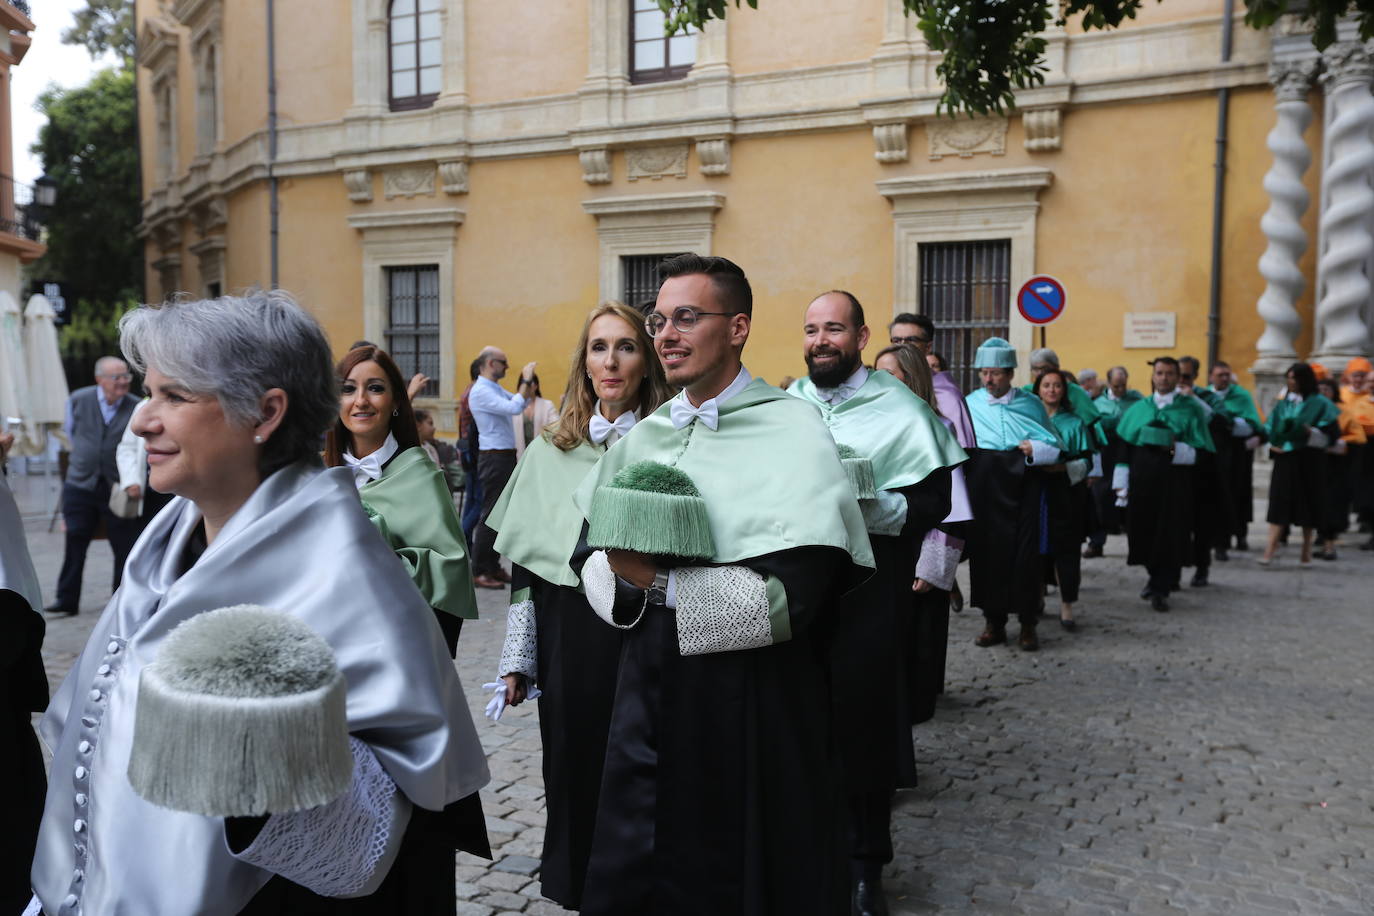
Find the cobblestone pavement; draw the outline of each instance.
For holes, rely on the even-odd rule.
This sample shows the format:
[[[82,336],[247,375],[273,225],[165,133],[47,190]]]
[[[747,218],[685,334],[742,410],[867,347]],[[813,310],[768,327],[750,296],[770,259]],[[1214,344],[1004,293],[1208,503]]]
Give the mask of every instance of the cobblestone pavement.
[[[1077,634],[1043,621],[1041,652],[972,646],[982,621],[972,610],[952,619],[948,687],[934,720],[916,729],[921,786],[898,797],[894,818],[897,853],[886,880],[894,913],[1374,914],[1374,783],[1368,777],[1374,742],[1374,668],[1367,659],[1374,636],[1374,555],[1356,551],[1350,535],[1338,561],[1299,571],[1294,548],[1269,572],[1258,567],[1254,551],[1213,566],[1211,587],[1177,594],[1170,614],[1153,613],[1136,595],[1144,577],[1124,564],[1124,538],[1111,538],[1104,559],[1086,561]],[[457,666],[490,761],[493,781],[483,793],[495,863],[459,854],[459,914],[563,913],[540,897],[536,872],[544,827],[540,745],[533,703],[508,712],[498,726],[481,719],[480,683],[492,679],[504,627],[504,593],[480,592],[483,618],[464,626]],[[70,666],[107,595],[108,546],[99,541],[92,549],[81,617],[50,622],[45,658],[54,685]],[[61,561],[61,536],[34,518],[27,528],[44,587],[52,587]],[[20,481],[21,505],[36,504],[36,487]]]

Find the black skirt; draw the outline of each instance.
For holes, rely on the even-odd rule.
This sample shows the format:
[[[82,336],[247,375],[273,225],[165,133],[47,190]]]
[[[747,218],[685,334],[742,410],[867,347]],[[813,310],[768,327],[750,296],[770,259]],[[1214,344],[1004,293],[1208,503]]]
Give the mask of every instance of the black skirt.
[[[1292,451],[1274,453],[1267,518],[1268,523],[1304,528],[1317,528],[1321,526],[1327,502],[1326,490],[1327,456],[1324,451],[1316,448],[1302,447]]]

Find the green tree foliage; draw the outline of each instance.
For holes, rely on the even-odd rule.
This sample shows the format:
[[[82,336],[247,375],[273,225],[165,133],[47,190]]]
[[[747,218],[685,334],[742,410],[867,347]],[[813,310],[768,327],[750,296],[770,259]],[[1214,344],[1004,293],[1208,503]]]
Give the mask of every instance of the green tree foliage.
[[[130,0],[86,0],[86,8],[75,11],[73,24],[62,32],[63,43],[85,46],[92,58],[99,58],[107,53],[115,53],[127,62],[132,62],[136,49],[136,34],[133,4]]]
[[[930,48],[944,53],[936,71],[946,88],[938,106],[946,112],[988,113],[1014,107],[1016,91],[1043,84],[1046,72],[1044,31],[1052,21],[1062,24],[1076,19],[1084,29],[1112,29],[1135,17],[1145,0],[1065,0],[1052,3],[1045,0],[902,0],[907,14],[915,18]],[[1353,14],[1364,41],[1374,36],[1374,0],[1245,0],[1245,24],[1255,28],[1267,28],[1285,14],[1298,14],[1313,27],[1313,43],[1322,50],[1335,40],[1338,19]],[[670,34],[690,24],[699,28],[710,19],[725,19],[731,1],[739,9],[741,0],[656,0],[668,18],[667,28]],[[757,0],[745,0],[750,7],[757,8]]]
[[[84,312],[83,333],[105,330],[123,302],[138,298],[142,283],[142,247],[136,231],[140,218],[138,159],[133,68],[124,67],[99,70],[86,85],[71,89],[51,88],[39,97],[38,106],[47,119],[32,150],[41,157],[45,173],[56,181],[57,201],[47,217],[47,254],[30,267],[30,277],[61,283],[65,299],[75,304],[71,311],[74,324]]]

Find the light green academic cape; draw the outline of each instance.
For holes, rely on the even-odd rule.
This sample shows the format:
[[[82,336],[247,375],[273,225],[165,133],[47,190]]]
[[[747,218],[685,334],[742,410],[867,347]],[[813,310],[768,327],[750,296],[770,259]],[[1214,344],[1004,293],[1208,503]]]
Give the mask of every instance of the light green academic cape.
[[[1215,452],[1215,446],[1209,430],[1207,417],[1204,406],[1193,398],[1178,394],[1169,405],[1162,409],[1157,407],[1152,397],[1146,397],[1125,411],[1118,424],[1117,432],[1121,439],[1132,445],[1138,445],[1141,431],[1156,420],[1167,426],[1174,435],[1175,440],[1205,451]]]
[[[1067,395],[1070,407],[1087,429],[1089,437],[1099,446],[1107,444],[1105,428],[1101,421],[1101,417],[1094,405],[1094,399],[1075,381],[1069,379]],[[1033,383],[1021,387],[1023,391],[1036,397]]]
[[[1229,417],[1243,419],[1251,426],[1254,434],[1261,434],[1264,429],[1264,423],[1260,418],[1252,396],[1240,386],[1232,383],[1223,394],[1208,386],[1205,390],[1217,397],[1220,403],[1219,409],[1225,412]]]
[[[696,418],[680,431],[670,421],[671,400],[640,422],[595,467],[576,492],[575,501],[585,518],[597,488],[609,482],[623,466],[648,459],[678,468],[690,476],[707,504],[715,550],[712,563],[726,564],[802,546],[836,547],[847,552],[856,567],[875,568],[864,520],[831,436],[815,408],[756,378],[720,407],[718,429],[712,430]]]
[[[975,432],[978,448],[997,451],[1015,449],[1021,441],[1029,439],[1039,441],[1064,449],[1064,445],[1039,397],[1013,388],[1013,397],[1008,404],[993,404],[988,390],[980,388],[970,393],[966,398]]]
[[[1323,395],[1317,394],[1306,397],[1300,404],[1281,397],[1270,412],[1266,432],[1272,446],[1286,452],[1305,446],[1308,438],[1302,427],[1317,428],[1329,425],[1339,419],[1339,407]]]
[[[1144,395],[1134,389],[1128,389],[1125,395],[1118,399],[1111,399],[1105,392],[1092,401],[1093,407],[1101,418],[1101,423],[1106,432],[1115,432],[1121,416],[1135,403],[1143,399]]]
[[[471,570],[461,526],[447,486],[439,469],[420,447],[412,447],[397,454],[383,469],[382,476],[364,485],[359,492],[364,508],[372,521],[404,564],[413,581],[430,606],[462,618],[475,619],[478,615]]]
[[[787,392],[818,407],[837,444],[849,445],[859,455],[871,461],[878,490],[894,490],[919,483],[937,469],[955,466],[969,459],[967,454],[931,408],[902,383],[887,372],[869,371],[867,380],[853,396],[835,407],[821,400],[810,377],[799,378]]]
[[[1061,462],[1088,458],[1099,449],[1090,434],[1088,427],[1074,411],[1062,409],[1051,416],[1051,420],[1058,431],[1064,443],[1064,447]]]
[[[494,550],[540,578],[555,585],[577,587],[581,581],[568,564],[581,534],[583,517],[573,500],[574,492],[606,450],[585,440],[572,450],[563,452],[542,434],[527,448],[486,523],[498,532]]]

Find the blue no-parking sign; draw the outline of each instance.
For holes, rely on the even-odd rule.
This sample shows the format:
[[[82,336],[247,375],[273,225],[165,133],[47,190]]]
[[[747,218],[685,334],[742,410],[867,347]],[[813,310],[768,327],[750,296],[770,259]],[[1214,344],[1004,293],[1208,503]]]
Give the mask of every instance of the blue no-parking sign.
[[[1053,277],[1046,275],[1031,277],[1019,290],[1016,300],[1019,313],[1029,322],[1039,325],[1044,325],[1052,322],[1062,314],[1066,304],[1066,295],[1063,285]]]

